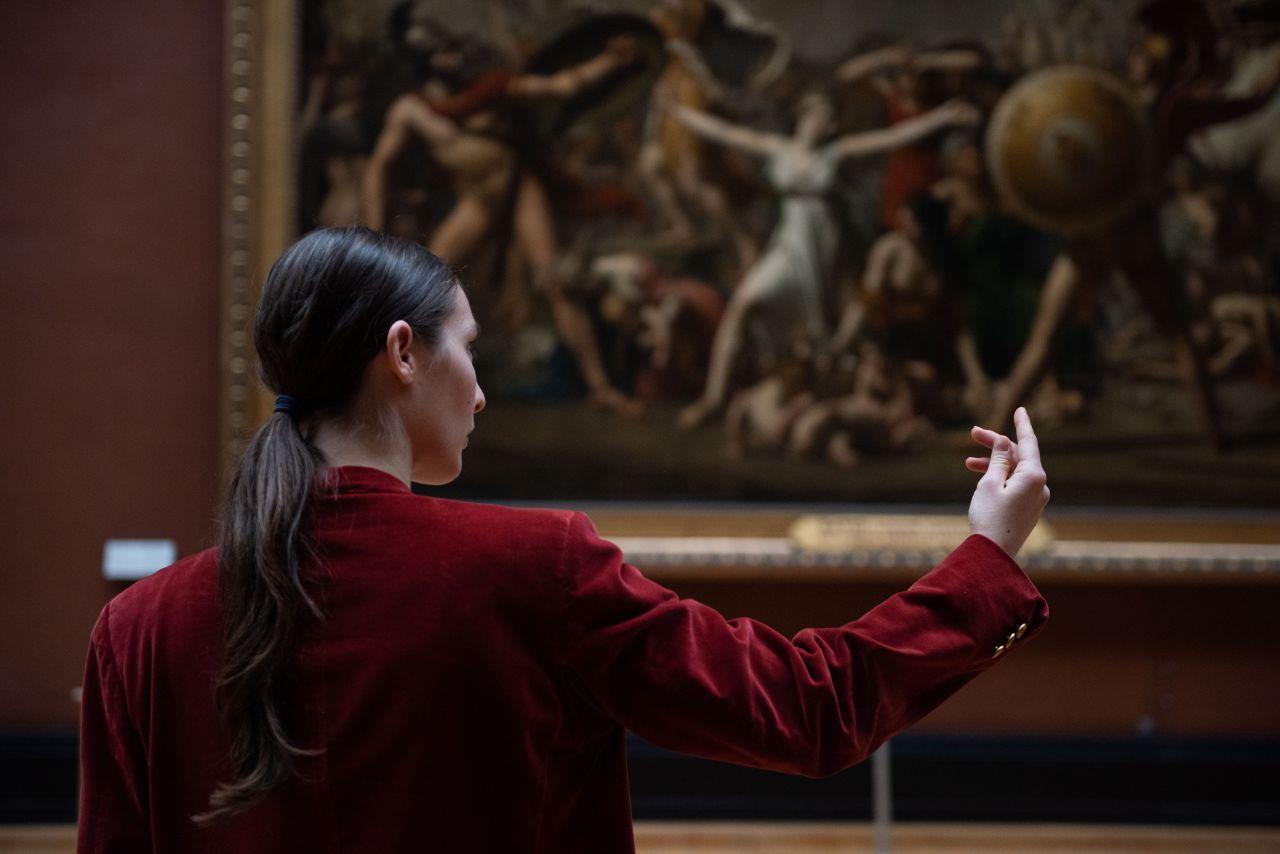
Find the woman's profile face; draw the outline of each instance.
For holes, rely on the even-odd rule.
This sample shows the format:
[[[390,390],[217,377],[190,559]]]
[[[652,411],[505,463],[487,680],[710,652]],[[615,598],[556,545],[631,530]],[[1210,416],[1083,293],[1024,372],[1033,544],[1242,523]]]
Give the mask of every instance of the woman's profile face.
[[[417,382],[413,399],[413,410],[407,419],[413,455],[412,481],[434,485],[448,483],[457,477],[462,467],[461,457],[475,422],[474,416],[485,406],[485,397],[477,382],[472,359],[472,345],[479,331],[464,291],[459,287],[454,289],[455,301],[453,312],[442,326],[435,348],[428,348],[418,341],[414,344],[425,367],[421,381]]]

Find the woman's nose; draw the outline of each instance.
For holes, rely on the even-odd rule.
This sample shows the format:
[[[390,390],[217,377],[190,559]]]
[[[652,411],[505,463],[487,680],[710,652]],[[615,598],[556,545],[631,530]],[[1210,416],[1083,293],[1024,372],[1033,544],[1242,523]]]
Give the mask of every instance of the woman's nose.
[[[485,396],[483,391],[478,384],[476,390],[474,413],[478,413],[484,409],[486,402]]]

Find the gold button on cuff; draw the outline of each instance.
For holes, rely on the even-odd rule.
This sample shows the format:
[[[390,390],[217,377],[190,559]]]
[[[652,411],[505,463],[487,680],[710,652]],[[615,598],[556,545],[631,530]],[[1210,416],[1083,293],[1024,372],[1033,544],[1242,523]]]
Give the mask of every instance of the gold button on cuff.
[[[996,658],[1000,656],[1006,649],[1006,645],[1001,645],[996,647],[992,658]]]
[[[1016,632],[1011,632],[1008,636],[1006,640],[1004,645],[1007,647],[1011,646],[1017,640],[1018,636]]]
[[[1024,623],[1017,628],[1016,633],[1016,638],[1020,640],[1025,634],[1028,628],[1028,624]]]

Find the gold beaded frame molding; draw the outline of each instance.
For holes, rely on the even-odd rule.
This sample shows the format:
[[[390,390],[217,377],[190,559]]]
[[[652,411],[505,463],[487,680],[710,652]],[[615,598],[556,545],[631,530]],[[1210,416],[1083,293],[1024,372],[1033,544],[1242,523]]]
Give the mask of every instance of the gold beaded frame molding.
[[[220,343],[221,372],[219,470],[224,486],[245,443],[271,407],[258,377],[252,342],[253,317],[262,282],[269,265],[293,238],[294,204],[292,94],[295,90],[296,52],[299,12],[293,0],[226,0],[224,20],[224,110],[222,232],[222,289]]]

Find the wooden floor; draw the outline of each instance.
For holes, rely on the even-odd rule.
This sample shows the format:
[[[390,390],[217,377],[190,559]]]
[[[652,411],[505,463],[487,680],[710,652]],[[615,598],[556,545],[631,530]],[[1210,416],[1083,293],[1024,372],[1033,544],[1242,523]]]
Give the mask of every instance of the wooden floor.
[[[894,828],[892,854],[1104,854],[1280,854],[1280,828],[1223,828],[1066,825],[910,824]],[[692,823],[641,822],[636,825],[637,854],[830,854],[874,851],[871,827],[864,824]],[[71,854],[74,850],[75,826],[0,826],[0,851],[4,854]]]
[[[1280,852],[1280,829],[1190,828],[1122,826],[946,824],[911,823],[894,827],[892,854],[1065,854],[1078,851],[1087,854],[1256,854]],[[641,854],[743,854],[758,852],[773,854],[833,854],[837,852],[874,852],[872,829],[864,824],[639,823],[636,827],[637,851]]]

